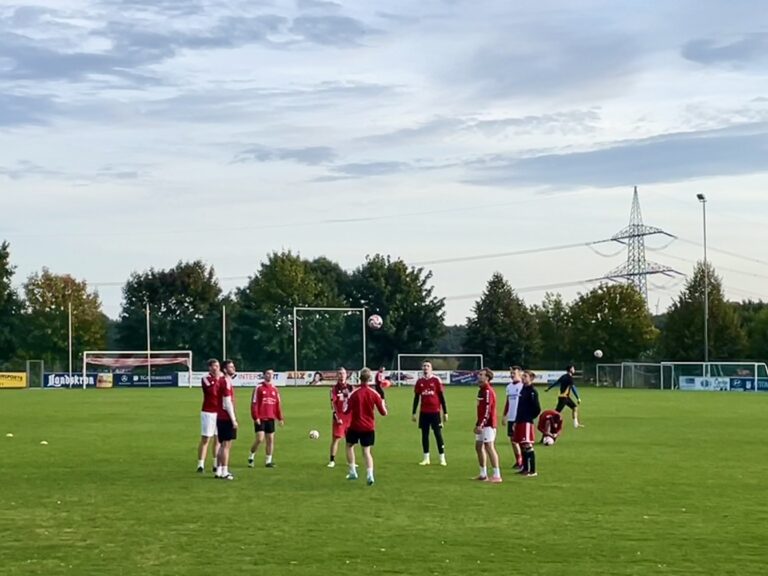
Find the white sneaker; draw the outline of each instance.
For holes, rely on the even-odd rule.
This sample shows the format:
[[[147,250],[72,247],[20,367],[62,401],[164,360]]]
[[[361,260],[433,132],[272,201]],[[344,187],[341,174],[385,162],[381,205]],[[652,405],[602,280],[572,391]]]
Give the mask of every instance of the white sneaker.
[[[327,468],[335,468],[336,464],[335,461],[331,461],[327,464]]]
[[[248,466],[249,468],[253,468],[254,466],[254,461],[253,459],[249,459],[248,462]]]
[[[429,466],[430,464],[430,459],[429,459],[426,458],[419,462],[420,467],[421,466]]]
[[[235,478],[233,474],[229,473],[229,474],[220,477],[221,479],[228,480],[234,480]]]

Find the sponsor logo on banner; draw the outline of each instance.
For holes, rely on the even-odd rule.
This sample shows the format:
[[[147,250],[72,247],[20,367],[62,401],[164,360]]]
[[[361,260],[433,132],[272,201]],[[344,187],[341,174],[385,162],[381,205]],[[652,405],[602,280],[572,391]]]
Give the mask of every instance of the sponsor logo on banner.
[[[149,387],[150,383],[150,378],[145,374],[122,374],[113,374],[112,385],[119,387]],[[153,375],[151,378],[151,387],[168,387],[177,385],[177,374],[166,374],[164,375]]]
[[[679,379],[679,389],[685,391],[729,391],[731,388],[731,379],[718,377],[688,377],[684,376]],[[754,384],[750,384],[750,390]]]
[[[44,373],[44,387],[49,388],[67,388],[78,387],[82,388],[85,384],[86,387],[95,387],[98,376],[98,373],[86,373],[85,378],[82,373],[78,374],[58,373]]]
[[[741,377],[734,377],[730,379],[730,390],[735,391],[768,391],[768,379],[764,378],[758,378],[757,381],[753,378]]]
[[[263,382],[263,372],[239,372],[233,380],[233,387],[255,387],[259,385]],[[289,384],[293,384],[292,378],[293,372],[275,372],[273,378],[273,382],[275,386],[285,386]],[[176,384],[180,387],[186,387],[190,386],[190,376],[189,372],[178,372],[176,375]],[[208,375],[208,372],[198,371],[192,372],[192,387],[200,387],[203,378]],[[300,378],[299,384],[306,384],[304,378]]]
[[[472,384],[476,384],[478,381],[477,371],[452,371],[450,374],[450,384],[468,385]]]
[[[0,372],[0,388],[7,389],[15,389],[26,388],[27,384],[27,377],[26,373],[20,372]]]

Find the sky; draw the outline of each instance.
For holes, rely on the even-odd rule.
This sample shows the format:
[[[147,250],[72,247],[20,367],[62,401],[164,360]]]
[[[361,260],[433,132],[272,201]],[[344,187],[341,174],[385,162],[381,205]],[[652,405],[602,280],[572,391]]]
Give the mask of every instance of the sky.
[[[215,266],[225,293],[243,285],[270,252],[289,248],[307,258],[327,256],[351,271],[373,253],[386,253],[432,270],[435,294],[446,298],[446,322],[463,323],[492,273],[499,270],[531,305],[550,289],[570,299],[594,286],[588,282],[622,265],[627,255],[620,244],[585,245],[610,237],[628,224],[633,187],[638,186],[645,222],[679,237],[670,244],[664,237],[648,237],[648,259],[681,272],[681,277],[650,279],[650,310],[664,311],[702,254],[702,210],[695,194],[706,194],[709,253],[731,300],[768,298],[768,12],[759,0],[644,2],[621,0],[556,0],[524,3],[501,0],[285,0],[0,0],[0,238],[10,241],[17,283],[44,267],[86,280],[99,290],[107,315],[119,315],[122,285],[131,272],[172,266],[180,260],[202,259]]]

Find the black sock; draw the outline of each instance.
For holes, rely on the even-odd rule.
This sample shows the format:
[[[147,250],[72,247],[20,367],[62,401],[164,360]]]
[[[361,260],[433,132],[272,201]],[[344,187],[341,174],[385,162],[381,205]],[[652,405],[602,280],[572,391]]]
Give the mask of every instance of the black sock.
[[[536,462],[535,451],[531,450],[529,454],[529,473],[536,473]]]
[[[332,453],[330,456],[330,460],[331,462],[335,462],[335,457]]]
[[[526,450],[527,451],[523,451],[522,456],[522,470],[524,471],[528,471],[530,452]]]

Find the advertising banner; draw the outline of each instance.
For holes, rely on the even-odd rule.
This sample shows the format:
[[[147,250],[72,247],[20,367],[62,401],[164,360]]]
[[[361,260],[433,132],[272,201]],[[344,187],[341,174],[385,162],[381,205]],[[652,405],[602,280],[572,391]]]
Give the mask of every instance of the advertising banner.
[[[679,378],[679,389],[685,391],[727,391],[731,390],[731,379],[718,377],[696,377],[684,376]],[[750,383],[750,390],[754,386]]]
[[[730,391],[768,391],[768,379],[764,378],[758,378],[757,381],[753,378],[737,377],[730,378]]]
[[[19,389],[26,388],[27,384],[27,375],[23,372],[0,372],[0,389]]]
[[[44,373],[44,388],[68,388],[77,387],[82,388],[85,382],[85,387],[95,387],[99,374],[95,373],[86,373],[85,378],[82,373],[73,373],[71,376],[67,373]]]
[[[112,385],[118,387],[149,387],[150,383],[149,377],[145,374],[118,374],[112,374]],[[178,376],[175,374],[155,375],[151,376],[151,387],[166,387],[177,386],[178,380]]]
[[[239,372],[233,380],[233,387],[255,387],[259,385],[263,382],[263,372]],[[293,372],[275,372],[273,378],[273,382],[275,386],[284,386],[293,384]],[[189,387],[190,372],[179,372],[175,375],[176,379],[174,385],[181,387]],[[209,372],[200,371],[192,371],[192,387],[200,387],[202,380]],[[303,371],[300,375],[299,385],[307,384],[311,382],[312,372],[304,373]],[[307,373],[309,376],[309,382],[305,381]],[[153,377],[153,386],[155,385]]]

